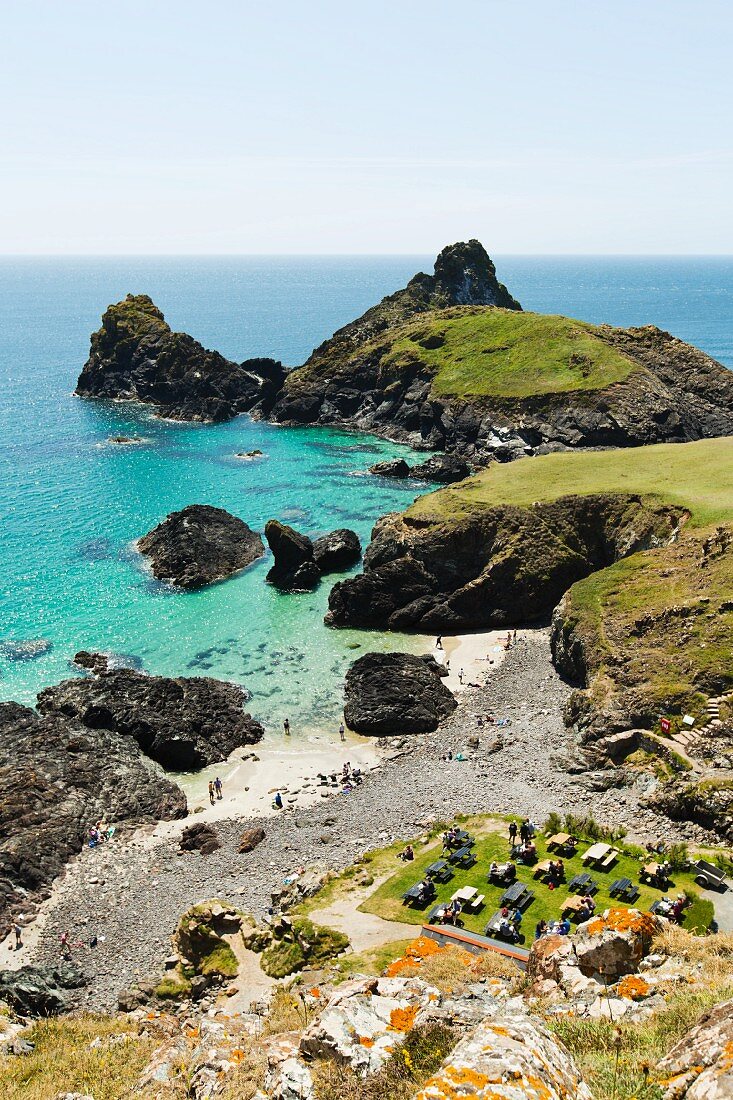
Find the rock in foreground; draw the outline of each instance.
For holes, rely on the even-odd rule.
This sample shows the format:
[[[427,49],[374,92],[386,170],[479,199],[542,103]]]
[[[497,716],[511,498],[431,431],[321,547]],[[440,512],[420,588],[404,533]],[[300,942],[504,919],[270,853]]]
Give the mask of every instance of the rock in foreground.
[[[667,1086],[663,1100],[728,1100],[733,1094],[733,1000],[717,1006],[703,1016],[692,1030],[685,1035],[659,1063],[658,1072],[665,1080]]]
[[[246,567],[264,554],[264,545],[260,535],[250,529],[245,522],[221,508],[195,504],[168,515],[164,521],[139,540],[137,549],[149,559],[154,577],[187,589],[198,588],[225,578]]]
[[[40,713],[71,718],[89,729],[113,731],[134,739],[145,754],[169,770],[190,771],[226,759],[235,748],[256,743],[263,737],[263,727],[243,710],[247,694],[238,686],[209,678],[171,678],[148,675],[125,669],[102,673],[97,679],[68,680],[42,691],[37,699]]]
[[[378,736],[432,732],[457,706],[454,696],[442,682],[434,659],[401,653],[368,653],[356,661],[348,671],[345,683],[345,720],[350,729],[362,734]]]
[[[285,373],[281,364],[271,359],[252,359],[239,364],[227,360],[217,352],[207,350],[189,335],[172,331],[161,312],[147,295],[128,295],[126,299],[108,307],[102,319],[102,327],[92,335],[90,356],[79,377],[75,391],[77,396],[140,401],[157,406],[159,415],[172,419],[220,422],[245,412],[267,415],[282,384]]]
[[[16,703],[0,704],[0,939],[8,931],[14,915],[28,912],[47,893],[51,882],[60,873],[66,862],[82,848],[89,829],[100,817],[112,822],[130,819],[149,821],[182,817],[187,813],[184,793],[146,758],[131,738],[103,728],[88,729],[63,712],[41,717],[34,711]]]
[[[66,991],[83,987],[86,983],[86,977],[79,967],[71,963],[62,963],[55,967],[24,966],[18,970],[10,970],[0,971],[0,1000],[6,1003],[18,1014],[29,1017],[45,1017],[65,1012],[68,1008]]]

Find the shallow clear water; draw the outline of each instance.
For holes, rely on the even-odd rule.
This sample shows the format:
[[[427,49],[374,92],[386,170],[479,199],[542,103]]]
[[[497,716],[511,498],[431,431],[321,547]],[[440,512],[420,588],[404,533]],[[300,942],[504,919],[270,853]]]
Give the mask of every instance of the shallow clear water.
[[[323,430],[277,428],[242,418],[218,427],[159,422],[141,407],[80,401],[70,395],[103,308],[129,291],[150,293],[171,324],[235,359],[270,354],[291,365],[303,361],[313,346],[429,263],[425,257],[380,258],[66,259],[0,259],[0,642],[45,639],[52,647],[34,660],[19,661],[0,654],[0,697],[32,702],[38,689],[71,674],[68,661],[80,647],[131,655],[153,673],[209,674],[244,683],[253,694],[251,710],[275,729],[287,713],[295,732],[338,725],[343,670],[362,648],[419,648],[418,639],[328,630],[322,623],[330,582],[311,594],[281,595],[264,583],[267,559],[229,581],[196,593],[175,593],[151,580],[130,543],[174,509],[196,501],[226,507],[258,530],[274,515],[313,535],[340,526],[354,527],[365,541],[377,517],[406,506],[418,488],[363,475],[370,463],[407,450],[377,439]],[[498,261],[499,274],[526,307],[619,324],[658,323],[733,366],[733,261],[726,259],[674,260],[513,258]],[[112,434],[144,435],[145,445],[121,448],[104,442]],[[233,454],[260,448],[264,459],[245,463]]]

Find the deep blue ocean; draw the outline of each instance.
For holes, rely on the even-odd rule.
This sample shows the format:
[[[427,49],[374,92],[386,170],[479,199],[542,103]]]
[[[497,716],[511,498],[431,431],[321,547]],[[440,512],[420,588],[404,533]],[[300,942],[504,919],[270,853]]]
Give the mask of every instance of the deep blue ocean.
[[[429,257],[0,259],[0,698],[32,703],[39,688],[73,674],[68,661],[80,647],[127,655],[153,673],[218,676],[245,684],[252,693],[251,710],[273,729],[288,715],[295,732],[337,727],[344,670],[361,648],[421,648],[421,639],[328,630],[322,622],[330,584],[312,594],[280,595],[264,583],[267,559],[231,580],[196,593],[177,593],[151,580],[130,544],[172,510],[197,501],[225,507],[260,531],[268,517],[279,517],[312,535],[340,526],[354,527],[365,541],[378,516],[407,505],[417,488],[364,475],[369,464],[407,450],[376,439],[326,430],[277,428],[243,418],[216,427],[159,422],[145,408],[77,400],[71,393],[105,306],[130,292],[150,294],[173,326],[233,359],[270,355],[294,366],[334,330],[432,264]],[[733,259],[497,257],[497,273],[525,308],[620,325],[654,323],[701,347],[733,369]],[[46,651],[33,659],[18,660],[17,642],[46,641]],[[146,444],[123,448],[105,442],[113,434],[143,435]],[[234,453],[260,448],[264,459],[245,464]]]

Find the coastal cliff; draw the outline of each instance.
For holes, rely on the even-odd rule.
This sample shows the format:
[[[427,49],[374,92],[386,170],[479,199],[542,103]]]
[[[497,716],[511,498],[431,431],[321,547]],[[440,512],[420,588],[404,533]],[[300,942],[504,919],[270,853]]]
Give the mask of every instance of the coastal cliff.
[[[148,296],[128,294],[123,301],[109,306],[102,319],[102,327],[91,336],[90,356],[79,377],[75,392],[77,396],[138,401],[154,405],[159,415],[170,419],[215,422],[223,421],[245,412],[262,415],[268,413],[284,379],[282,364],[270,359],[251,359],[239,364],[229,361],[215,351],[208,351],[189,335],[172,331],[161,312]]]

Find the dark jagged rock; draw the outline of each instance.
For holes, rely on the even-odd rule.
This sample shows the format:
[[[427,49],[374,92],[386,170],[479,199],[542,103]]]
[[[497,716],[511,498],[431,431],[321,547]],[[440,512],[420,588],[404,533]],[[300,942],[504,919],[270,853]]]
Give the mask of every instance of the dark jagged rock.
[[[126,669],[102,673],[98,678],[68,680],[42,691],[38,697],[38,709],[42,714],[66,716],[95,731],[110,730],[134,739],[144,753],[169,770],[180,771],[194,770],[225,759],[236,748],[258,742],[264,736],[262,726],[243,710],[247,694],[236,685],[209,678],[171,678],[149,675]]]
[[[267,415],[283,383],[285,372],[281,364],[271,359],[252,359],[239,364],[227,360],[217,352],[207,350],[189,335],[172,331],[161,312],[147,295],[128,295],[126,299],[109,307],[102,318],[102,327],[92,335],[90,356],[79,377],[75,393],[79,396],[140,401],[155,405],[161,416],[178,420],[223,421],[245,412]]]
[[[380,462],[373,465],[368,469],[370,473],[380,476],[402,479],[407,478],[410,474],[410,467],[404,459],[398,459]]]
[[[82,848],[89,828],[101,817],[109,821],[170,819],[186,816],[186,800],[182,791],[145,757],[132,739],[102,728],[88,729],[62,713],[41,717],[34,711],[16,703],[0,704],[0,939],[8,932],[14,915],[27,913],[47,894],[51,882],[60,873],[66,862]]]
[[[376,526],[364,559],[364,573],[336,584],[329,595],[328,625],[445,632],[484,629],[546,619],[562,595],[575,581],[635,551],[672,539],[684,514],[684,509],[650,503],[637,496],[624,494],[570,496],[524,508],[505,505],[482,509],[451,522],[393,514],[382,519]]]
[[[221,845],[218,835],[214,827],[208,823],[198,822],[184,828],[180,841],[180,851],[199,851],[203,854],[210,854],[219,849]]]
[[[310,590],[316,586],[320,579],[320,571],[315,563],[313,542],[309,538],[277,520],[271,518],[265,526],[265,535],[276,562],[267,574],[267,581],[279,588],[286,591]]]
[[[350,729],[361,734],[379,736],[432,732],[457,706],[455,698],[441,680],[435,660],[402,653],[368,653],[357,660],[347,672],[345,684],[345,719]]]
[[[470,475],[471,469],[468,463],[452,455],[445,454],[433,456],[422,463],[411,467],[409,477],[446,484],[463,480]]]
[[[369,468],[369,472],[381,476],[400,479],[411,478],[447,484],[465,479],[472,472],[469,464],[453,455],[443,454],[434,456],[419,464],[411,466],[403,459],[388,461],[376,464]]]
[[[239,518],[222,509],[206,505],[195,504],[168,515],[165,520],[138,541],[138,549],[149,559],[155,577],[187,589],[198,588],[228,577],[251,564],[265,553],[262,538]]]
[[[98,675],[108,670],[109,662],[107,655],[82,650],[76,653],[73,659],[73,664],[80,668],[93,674]]]
[[[353,531],[348,529],[337,529],[315,540],[313,544],[313,550],[315,562],[321,574],[344,571],[357,563],[361,557],[361,544],[357,534]]]
[[[77,965],[70,963],[61,963],[54,967],[25,966],[15,970],[0,971],[0,1001],[6,1002],[12,1009],[20,1015],[28,1017],[46,1017],[66,1012],[69,1006],[66,994],[68,990],[79,989],[87,984],[87,979],[83,971]]]

